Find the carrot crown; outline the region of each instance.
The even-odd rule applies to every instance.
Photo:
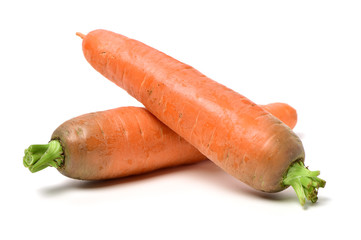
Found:
[[[64,159],[62,146],[58,140],[53,140],[46,144],[41,145],[37,144],[31,146],[25,150],[25,155],[23,158],[23,162],[24,166],[28,168],[33,173],[41,170],[49,166],[53,167],[58,168],[63,164]]]
[[[302,206],[304,206],[306,199],[314,203],[318,200],[317,196],[319,187],[325,187],[326,181],[317,177],[320,173],[320,171],[311,171],[301,162],[295,162],[289,169],[286,176],[283,181],[284,185],[292,186],[296,193]]]

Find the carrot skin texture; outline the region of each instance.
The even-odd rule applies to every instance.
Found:
[[[65,161],[63,165],[57,169],[65,176],[72,178],[86,180],[100,180],[116,178],[139,174],[148,172],[162,168],[194,163],[208,159],[204,155],[157,119],[148,111],[144,108],[136,107],[122,107],[103,111],[86,114],[70,119],[59,126],[52,135],[52,140],[59,140],[63,148]],[[272,113],[278,114],[283,121],[292,121],[284,118],[286,112],[290,111],[291,106],[281,103],[273,106],[263,105]]]
[[[266,111],[245,97],[226,87],[210,79],[192,67],[174,59],[167,55],[140,42],[106,30],[95,30],[83,37],[83,50],[85,58],[96,70],[122,88],[142,103],[153,114],[161,121],[194,146],[203,154],[228,173],[245,183],[256,189],[267,192],[277,192],[286,188],[282,181],[290,165],[296,161],[304,162],[304,153],[303,146],[299,138],[288,127]]]
[[[75,179],[92,180],[98,180],[122,177],[139,174],[166,167],[191,163],[206,159],[201,153],[163,124],[145,109],[136,107],[123,107],[104,111],[87,114],[68,120],[58,127],[53,133],[51,138],[59,140],[64,150],[64,165],[57,169],[64,175]]]

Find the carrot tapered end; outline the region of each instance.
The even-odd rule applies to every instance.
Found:
[[[85,36],[85,35],[79,32],[76,32],[76,35],[83,39]]]

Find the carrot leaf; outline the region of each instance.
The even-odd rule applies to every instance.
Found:
[[[28,168],[32,173],[37,172],[49,166],[55,167],[56,168],[60,167],[63,163],[64,159],[62,146],[58,140],[53,140],[46,144],[41,145],[37,144],[29,146],[25,151],[25,155],[23,158],[23,165]]]
[[[314,203],[317,201],[318,197],[317,196],[319,187],[325,187],[326,181],[317,177],[321,173],[318,171],[311,171],[301,162],[295,162],[289,169],[286,176],[283,181],[284,185],[293,187],[297,195],[302,206],[304,206],[306,199]]]

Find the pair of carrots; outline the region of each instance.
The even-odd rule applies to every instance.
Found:
[[[90,180],[115,178],[152,171],[161,168],[200,161],[208,158],[229,174],[256,189],[267,192],[278,192],[290,186],[294,188],[302,206],[308,200],[316,203],[318,188],[325,186],[325,181],[317,177],[319,171],[309,171],[304,165],[304,151],[301,141],[292,130],[297,120],[296,111],[291,107],[280,103],[262,106],[256,104],[230,89],[210,79],[192,67],[176,60],[167,55],[140,42],[106,30],[96,30],[86,35],[77,33],[83,40],[83,50],[85,58],[96,70],[122,88],[142,103],[146,108],[125,107],[83,115],[65,122],[55,130],[49,143],[44,145],[31,145],[25,152],[24,163],[33,173],[49,166],[55,167],[63,174],[73,178]]]

